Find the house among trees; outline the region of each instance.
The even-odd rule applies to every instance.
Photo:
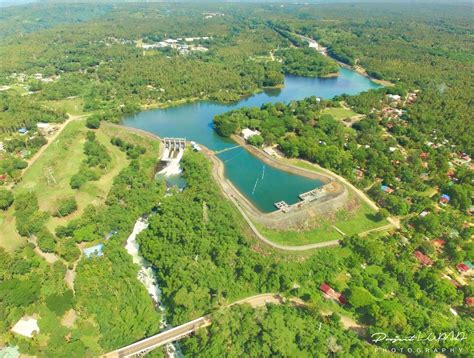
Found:
[[[428,267],[432,266],[433,262],[428,256],[424,255],[421,251],[417,250],[414,254],[415,256],[421,264]]]
[[[83,251],[84,255],[88,258],[95,256],[99,257],[103,255],[103,244],[99,244],[88,248],[84,248]]]
[[[24,127],[23,127],[19,129],[18,132],[20,135],[24,135],[28,133],[28,130]]]
[[[381,190],[386,193],[389,194],[393,193],[394,191],[394,189],[390,188],[391,187],[385,185],[381,185]]]
[[[261,133],[257,130],[252,130],[248,128],[244,128],[241,133],[244,139],[247,140],[251,137],[256,135],[260,135]]]
[[[347,300],[345,296],[331,288],[327,283],[324,283],[320,285],[320,289],[324,294],[325,298],[332,299],[338,301],[341,305],[347,304]]]
[[[31,338],[40,332],[40,328],[39,327],[36,319],[32,317],[26,316],[22,318],[12,327],[11,331],[26,337]]]
[[[442,194],[440,198],[439,202],[441,205],[445,205],[449,203],[450,199],[450,196],[446,194]]]
[[[470,261],[465,261],[461,263],[460,263],[456,266],[457,270],[463,275],[465,275],[469,276],[473,274],[473,270],[474,266]]]
[[[441,251],[443,249],[446,242],[445,240],[441,239],[434,239],[436,240],[432,240],[431,242],[437,251]]]

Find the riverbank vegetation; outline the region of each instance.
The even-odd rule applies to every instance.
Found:
[[[309,47],[303,48],[291,48],[278,50],[275,54],[283,58],[283,71],[288,74],[309,77],[322,77],[337,76],[339,69],[337,62],[328,57],[326,57]]]
[[[345,352],[351,356],[382,357],[381,353],[376,353],[374,348],[360,340],[354,332],[344,331],[337,315],[326,317],[321,316],[318,311],[300,307],[270,305],[265,308],[259,308],[255,309],[249,306],[237,306],[213,314],[213,323],[211,327],[205,330],[199,331],[191,338],[185,340],[181,346],[185,356],[201,357],[216,356],[269,356],[303,357],[330,356],[339,352]]]

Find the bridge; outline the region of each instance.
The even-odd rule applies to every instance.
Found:
[[[236,146],[225,148],[221,150],[215,151],[214,152],[215,155],[217,155],[234,149],[242,147],[242,145],[236,145]]]
[[[141,356],[159,347],[183,338],[202,328],[209,326],[212,322],[210,315],[206,315],[194,320],[144,339],[130,345],[108,353],[101,357],[106,358],[131,357]],[[253,308],[265,305],[269,303],[281,304],[285,301],[280,295],[267,293],[246,298],[230,304],[228,307],[239,304],[250,304]],[[298,305],[303,305],[302,301],[298,299],[290,299],[291,302]]]
[[[107,353],[102,357],[108,358],[127,357],[140,356],[154,349],[187,336],[201,328],[211,325],[211,320],[209,316],[204,316],[199,318],[155,335],[132,344],[112,352]]]

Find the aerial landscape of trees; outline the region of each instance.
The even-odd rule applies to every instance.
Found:
[[[172,327],[210,313],[214,324],[181,341],[180,350],[186,356],[354,356],[367,357],[394,356],[377,348],[396,348],[396,354],[412,350],[454,349],[446,354],[461,358],[474,349],[472,340],[373,341],[373,333],[383,332],[390,337],[408,337],[420,332],[437,336],[445,332],[473,332],[472,308],[468,303],[474,292],[467,271],[474,257],[472,217],[473,172],[470,156],[474,155],[472,109],[472,23],[467,5],[412,4],[409,11],[404,4],[326,4],[322,5],[276,4],[36,4],[24,7],[6,7],[0,16],[0,244],[0,343],[30,355],[49,357],[94,357],[162,331],[162,317]],[[187,150],[180,164],[185,187],[179,190],[155,175],[160,145],[154,138],[109,124],[144,109],[166,107],[203,99],[228,104],[269,87],[281,87],[287,74],[310,77],[331,77],[344,65],[382,81],[384,86],[367,92],[324,99],[315,96],[288,103],[263,104],[260,108],[242,108],[214,117],[215,132],[225,137],[240,134],[245,127],[261,132],[247,141],[257,148],[269,146],[290,161],[309,167],[311,162],[344,177],[381,209],[372,216],[381,221],[389,219],[398,227],[341,238],[339,246],[316,251],[288,252],[275,250],[256,239],[232,201],[225,199],[211,172],[211,163],[203,153]],[[70,117],[69,123],[83,123],[72,134],[81,155],[68,158],[75,171],[66,179],[67,192],[46,203],[36,188],[20,185],[40,149],[56,150],[67,143],[40,132],[36,125],[41,122],[59,126]],[[150,225],[137,236],[140,253],[154,268],[164,311],[159,310],[138,278],[139,269],[124,247],[138,218],[145,218]],[[300,305],[290,303],[252,308],[247,305],[227,307],[234,301],[260,293],[274,293],[299,299]],[[207,50],[183,52],[171,47],[146,49],[141,45],[185,37],[206,37],[195,42]],[[10,332],[13,325],[26,315],[38,320],[40,333],[31,339]],[[309,36],[328,48],[329,58],[310,48],[299,35]],[[325,283],[342,294],[347,302],[328,299],[320,287]],[[100,253],[88,255],[83,249],[102,244]],[[36,181],[45,183],[47,174],[39,169]],[[347,321],[356,322],[358,330],[346,329]],[[72,114],[71,103],[79,107]]]

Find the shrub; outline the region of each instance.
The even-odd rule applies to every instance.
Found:
[[[260,135],[254,135],[248,138],[248,143],[252,145],[257,147],[261,147],[264,142],[264,140],[262,136]]]
[[[58,316],[61,316],[72,307],[73,303],[73,293],[71,290],[67,290],[62,294],[52,294],[46,298],[46,304],[48,308]]]
[[[74,197],[68,197],[70,198],[65,198],[60,200],[58,203],[57,210],[53,214],[53,216],[58,217],[63,217],[68,215],[72,213],[77,210],[77,203]]]
[[[93,171],[88,169],[85,169],[72,176],[70,181],[70,185],[72,189],[78,189],[84,184],[89,181],[95,180],[99,179],[99,175]]]
[[[40,249],[44,252],[54,252],[56,244],[56,239],[53,234],[48,231],[48,230],[43,228],[36,235],[38,240],[37,242]]]
[[[87,117],[86,123],[86,127],[92,129],[98,129],[100,126],[100,119],[97,115],[93,115],[88,118]]]
[[[4,189],[0,189],[0,208],[1,210],[5,210],[9,208],[13,203],[14,199],[12,192],[8,190]]]

